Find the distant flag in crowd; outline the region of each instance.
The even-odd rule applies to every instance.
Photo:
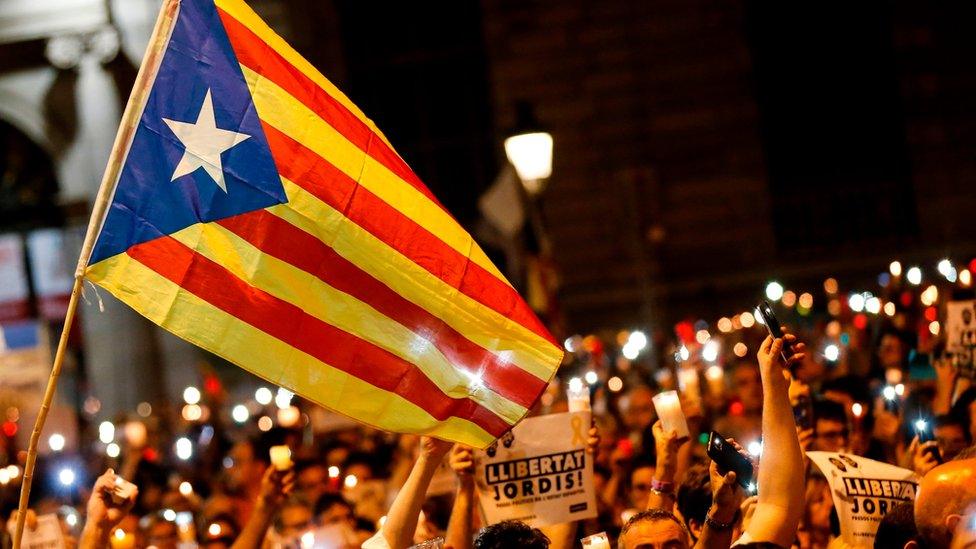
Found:
[[[543,391],[562,358],[561,348],[483,251],[432,195],[368,118],[240,0],[166,0],[163,10],[179,9],[154,75],[145,104],[137,105],[138,125],[129,143],[122,143],[120,176],[84,275],[164,328],[306,398],[371,425],[392,431],[427,434],[483,447],[518,423]]]

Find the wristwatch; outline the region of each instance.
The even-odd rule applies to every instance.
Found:
[[[734,516],[728,523],[717,522],[719,521],[713,519],[711,515],[706,515],[705,524],[709,526],[712,529],[718,531],[727,531],[731,529],[735,523],[736,519]]]

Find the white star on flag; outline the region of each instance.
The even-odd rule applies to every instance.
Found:
[[[220,129],[216,125],[210,88],[208,89],[195,123],[182,122],[164,118],[163,120],[183,144],[185,151],[173,174],[171,182],[202,167],[206,172],[223,191],[227,193],[220,154],[251,137],[250,135],[228,130]]]

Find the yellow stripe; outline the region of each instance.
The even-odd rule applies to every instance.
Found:
[[[352,296],[334,288],[308,273],[274,257],[263,253],[235,234],[216,224],[206,223],[193,225],[169,236],[225,268],[242,280],[255,287],[295,306],[324,322],[376,345],[415,365],[446,394],[455,398],[470,398],[497,414],[510,424],[518,422],[529,410],[498,394],[482,384],[471,384],[471,379],[452,365],[432,343]]]
[[[371,120],[336,87],[312,65],[279,36],[242,0],[215,0],[215,5],[253,32],[293,66],[302,72],[333,98],[344,106],[393,149],[391,144]]]
[[[289,203],[268,208],[269,212],[323,241],[343,257],[367,272],[407,299],[441,319],[470,340],[543,380],[550,381],[562,358],[562,351],[533,332],[465,295],[430,273],[364,229],[345,218],[342,214],[286,178],[281,178]]]
[[[378,388],[316,359],[207,303],[123,253],[90,266],[85,275],[140,313],[167,330],[236,364],[269,381],[285,387],[323,406],[358,419],[375,427],[392,431],[426,434],[483,448],[493,441],[494,437],[470,421],[455,417],[439,422],[422,409],[398,395]]]
[[[471,237],[443,208],[363,151],[301,102],[271,81],[242,65],[242,70],[250,88],[256,109],[261,120],[302,144],[332,164],[338,169],[404,215],[426,229],[463,256],[468,257],[506,285],[510,285],[508,281]]]

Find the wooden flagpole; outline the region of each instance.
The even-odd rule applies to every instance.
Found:
[[[93,205],[93,210],[81,250],[63,327],[45,392],[29,442],[21,489],[13,548],[20,549],[22,540],[36,460],[39,441],[56,389],[66,351],[67,343],[76,312],[89,259],[96,240],[115,190],[121,168],[137,127],[150,90],[154,81],[179,11],[180,0],[165,0],[158,16],[119,127],[101,183]]]

